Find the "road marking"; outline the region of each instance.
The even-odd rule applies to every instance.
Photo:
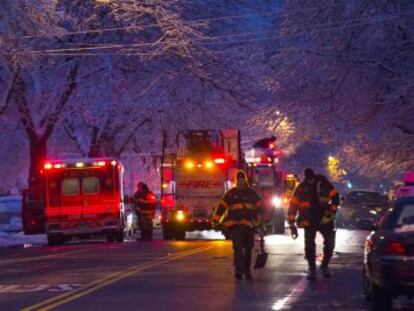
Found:
[[[300,281],[296,284],[286,297],[283,298],[276,301],[272,306],[272,310],[276,310],[275,311],[284,309],[285,305],[289,302],[289,304],[291,304],[301,296],[307,287],[307,286],[309,282],[306,278],[307,277],[302,277]]]
[[[89,249],[84,249],[66,252],[56,253],[57,254],[52,254],[41,256],[30,257],[11,259],[4,260],[0,262],[0,265],[4,265],[17,263],[21,263],[35,261],[39,261],[52,258],[60,257],[62,256],[75,254],[87,252],[96,251],[96,248],[87,248]],[[112,248],[116,246],[115,245],[110,247]]]
[[[10,284],[6,285],[4,284],[0,284],[0,294],[9,293],[18,293],[37,292],[41,291],[56,292],[62,292],[74,290],[74,289],[79,287],[83,284],[60,284],[56,285],[44,284],[33,284],[29,285],[15,284]]]
[[[86,295],[130,276],[153,267],[188,256],[203,252],[218,247],[217,244],[213,246],[205,246],[199,247],[161,258],[142,264],[136,265],[121,271],[115,272],[101,278],[95,280],[77,289],[53,297],[31,306],[28,306],[20,311],[42,310],[43,311],[50,310],[58,306],[62,305]]]

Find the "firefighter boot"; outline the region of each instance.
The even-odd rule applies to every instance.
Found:
[[[331,277],[331,273],[328,267],[331,257],[332,257],[331,253],[324,253],[320,268],[322,273],[325,278],[329,278]]]
[[[308,269],[307,279],[310,281],[315,281],[316,279],[316,266],[314,262],[309,262]]]
[[[234,275],[235,279],[240,280],[244,279],[243,278],[242,274],[238,273],[235,273]]]
[[[331,276],[330,269],[329,271],[328,265],[321,265],[321,268],[320,266],[323,276],[326,278],[330,278]]]

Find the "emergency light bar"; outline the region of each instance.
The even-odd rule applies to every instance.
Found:
[[[215,158],[214,161],[216,164],[224,164],[225,163],[225,159],[223,158]]]
[[[72,168],[78,168],[91,167],[93,168],[104,167],[109,164],[113,165],[111,166],[115,166],[117,165],[117,161],[115,160],[110,161],[112,162],[103,161],[99,161],[91,163],[84,162],[68,163],[52,163],[48,162],[43,165],[44,170],[49,170],[53,168],[56,169],[67,168],[65,167]]]

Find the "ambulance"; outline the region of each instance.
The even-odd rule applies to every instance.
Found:
[[[122,181],[124,168],[121,162],[114,158],[90,158],[84,159],[49,160],[44,163],[42,171],[43,192],[42,194],[43,216],[39,218],[40,211],[37,205],[37,213],[33,214],[30,200],[23,205],[23,216],[25,233],[29,234],[37,230],[30,230],[35,223],[39,229],[39,222],[43,221],[42,228],[47,235],[48,245],[59,245],[73,238],[89,238],[103,236],[109,241],[123,242],[124,238],[125,211],[124,206]]]

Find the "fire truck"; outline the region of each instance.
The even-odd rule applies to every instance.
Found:
[[[253,148],[246,152],[245,165],[250,184],[258,193],[262,197],[264,210],[263,216],[266,227],[268,233],[284,234],[285,230],[285,216],[287,213],[290,197],[294,189],[297,185],[298,177],[292,174],[288,174],[279,167],[281,152],[273,149],[274,147],[272,146],[268,148]]]
[[[267,233],[272,232],[276,234],[284,234],[285,230],[285,212],[282,207],[280,186],[281,182],[281,176],[277,169],[277,166],[279,159],[262,152],[263,151],[255,149],[248,152],[246,158],[246,170],[249,182],[252,186],[262,198],[264,211],[263,215],[263,219],[266,225]]]
[[[185,239],[186,231],[201,230],[210,230],[212,214],[219,200],[232,185],[231,181],[241,164],[240,137],[239,131],[234,129],[225,130],[185,130],[177,133],[176,142],[173,152],[167,153],[163,150],[161,173],[161,220],[164,239],[169,240],[174,238],[178,240]],[[227,239],[229,235],[224,231]]]
[[[51,160],[44,163],[42,171],[44,193],[42,193],[43,199],[43,216],[39,217],[39,206],[35,205],[37,213],[33,213],[33,208],[29,200],[24,199],[22,209],[25,234],[40,233],[40,226],[47,235],[48,245],[56,245],[61,244],[73,237],[88,238],[95,236],[105,236],[110,243],[114,241],[123,242],[123,235],[125,219],[124,210],[122,180],[124,168],[120,161],[113,158],[91,158],[85,159]]]

